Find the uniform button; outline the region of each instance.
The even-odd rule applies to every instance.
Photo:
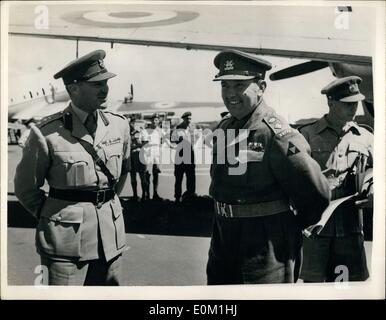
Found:
[[[342,156],[343,158],[343,154],[342,154],[337,155],[341,158]]]
[[[56,221],[60,222],[62,220],[62,216],[60,215],[59,215],[56,220]]]

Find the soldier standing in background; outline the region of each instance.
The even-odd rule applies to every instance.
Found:
[[[158,114],[154,114],[151,119],[152,121],[150,126],[148,129],[148,138],[149,142],[146,146],[146,151],[147,157],[146,161],[148,168],[148,172],[152,171],[151,172],[153,177],[152,181],[153,185],[153,200],[161,200],[158,194],[158,187],[159,175],[161,171],[160,169],[161,155],[161,150],[163,141],[162,140],[162,131],[160,125],[160,118]],[[150,184],[150,181],[147,182]]]
[[[321,93],[326,95],[330,112],[317,121],[299,128],[311,147],[311,155],[318,162],[327,178],[332,192],[332,201],[359,192],[362,198],[369,198],[366,205],[372,205],[372,195],[373,136],[369,131],[361,127],[353,121],[358,107],[358,102],[365,98],[359,91],[360,78],[356,76],[351,76],[335,80],[322,89]],[[364,244],[362,210],[358,208],[353,200],[344,203],[337,208],[319,235],[313,235],[309,238],[304,238],[304,260],[301,277],[306,282],[315,282],[334,281],[340,272],[336,273],[335,268],[339,266],[347,267],[349,281],[365,281],[369,276],[366,260]]]
[[[183,121],[176,128],[172,135],[172,141],[177,143],[176,151],[175,172],[174,170],[175,178],[175,201],[179,203],[182,193],[182,185],[183,175],[186,174],[186,190],[185,197],[194,197],[195,195],[196,182],[195,171],[195,160],[193,146],[194,139],[193,130],[194,130],[192,124],[191,126],[192,116],[191,112],[185,112],[182,116]]]
[[[137,172],[139,175],[141,184],[142,194],[141,200],[144,201],[149,199],[149,174],[147,170],[145,155],[143,147],[148,143],[148,137],[145,129],[140,128],[136,129],[135,126],[135,119],[130,117],[130,125],[131,147],[131,168],[130,172],[131,184],[133,192],[133,200],[138,202],[137,181]]]

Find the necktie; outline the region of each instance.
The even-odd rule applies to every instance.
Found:
[[[97,125],[94,113],[91,113],[87,116],[86,120],[84,124],[89,133],[90,133],[94,138]]]

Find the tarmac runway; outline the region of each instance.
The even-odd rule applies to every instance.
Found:
[[[173,236],[142,234],[127,234],[126,237],[128,246],[123,255],[123,281],[122,285],[129,286],[146,286],[150,285],[159,286],[167,286],[206,285],[206,273],[205,271],[210,238],[204,237],[195,237]],[[40,265],[40,259],[35,249],[34,240],[35,230],[28,228],[8,228],[8,285],[33,285],[37,276],[34,272],[36,267]]]

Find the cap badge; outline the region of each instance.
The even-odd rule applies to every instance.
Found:
[[[359,91],[358,86],[357,84],[352,84],[349,86],[349,90],[351,93],[355,93]]]
[[[100,59],[99,58],[98,63],[100,67],[100,68],[104,69],[105,68],[104,63],[102,59]]]
[[[224,69],[225,71],[234,70],[234,61],[232,60],[227,60],[225,63]]]

